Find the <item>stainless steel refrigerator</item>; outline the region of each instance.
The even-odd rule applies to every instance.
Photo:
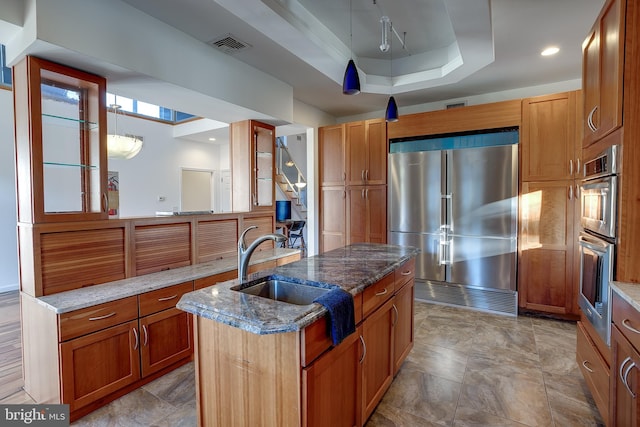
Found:
[[[488,311],[513,315],[517,314],[516,274],[517,254],[518,131],[513,129],[468,135],[460,135],[404,141],[390,141],[388,203],[389,232],[388,239],[390,243],[418,247],[422,251],[416,261],[416,298],[438,302],[466,306]]]

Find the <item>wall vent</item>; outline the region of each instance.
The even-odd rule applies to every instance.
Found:
[[[221,51],[228,54],[232,55],[241,50],[252,47],[247,43],[240,40],[232,34],[229,33],[222,36],[216,38],[208,42],[208,44]]]
[[[450,109],[463,107],[467,105],[467,103],[468,102],[465,101],[461,102],[449,104],[446,105],[446,109]]]

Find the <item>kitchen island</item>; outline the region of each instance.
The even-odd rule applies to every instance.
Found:
[[[356,331],[335,347],[327,331],[327,310],[318,304],[295,305],[233,290],[239,283],[235,280],[185,294],[176,307],[194,315],[197,401],[199,426],[252,425],[274,426],[349,425],[362,425],[385,393],[413,344],[413,285],[415,248],[376,244],[355,244],[273,269],[257,273],[249,278],[251,282],[267,277],[285,278],[289,281],[323,287],[339,287],[351,294],[354,300]]]

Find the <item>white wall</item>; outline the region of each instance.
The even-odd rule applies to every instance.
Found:
[[[15,185],[14,142],[13,107],[12,92],[0,89],[0,127],[0,242],[3,242],[0,246],[0,292],[18,289],[18,273],[17,240],[16,226],[17,220]]]
[[[118,132],[137,135],[144,137],[144,145],[140,153],[132,159],[108,159],[108,170],[119,172],[120,217],[145,216],[153,216],[156,211],[169,211],[178,210],[180,206],[180,190],[181,168],[212,170],[218,171],[229,168],[229,153],[228,146],[221,146],[213,144],[193,142],[172,137],[172,125],[128,116],[118,115]],[[108,114],[108,130],[113,132],[113,114]],[[163,196],[166,200],[158,201],[158,196]]]

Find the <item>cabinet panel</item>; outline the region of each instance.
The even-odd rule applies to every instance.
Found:
[[[318,131],[319,137],[319,158],[321,186],[327,186],[344,185],[346,180],[346,171],[345,166],[346,158],[344,129],[344,125],[320,127]]]
[[[227,219],[229,220],[199,221],[197,224],[197,262],[202,263],[236,255],[237,251],[238,231],[238,219]]]
[[[392,296],[394,291],[394,274],[390,273],[374,284],[366,288],[363,293],[363,316],[366,317],[368,316]]]
[[[230,271],[198,279],[195,280],[194,283],[195,290],[201,289],[210,286],[226,281],[236,279],[238,278],[237,268]]]
[[[584,113],[585,120],[583,146],[586,147],[599,140],[622,125],[622,107],[625,25],[626,1],[622,0],[609,0],[604,6],[592,30],[583,43],[583,90],[585,94]]]
[[[375,243],[387,243],[387,205],[386,201],[387,197],[387,189],[386,185],[377,185],[375,186],[368,186],[365,192],[367,203],[368,235],[368,242]]]
[[[344,187],[322,187],[320,198],[320,214],[321,244],[320,251],[324,252],[344,246],[346,241],[346,193]]]
[[[360,362],[361,354],[360,331],[352,334],[336,347],[321,357],[310,366],[302,370],[302,388],[303,392],[302,425],[309,427],[314,426],[351,427],[360,425],[360,385],[361,367]],[[336,385],[339,378],[339,386]]]
[[[382,185],[387,183],[387,156],[388,152],[387,145],[386,120],[382,119],[366,120],[368,153],[367,181],[367,185]]]
[[[366,182],[366,170],[368,166],[367,157],[367,148],[365,136],[365,122],[361,121],[357,122],[347,123],[345,126],[347,154],[347,185],[364,185]]]
[[[135,226],[135,265],[136,275],[141,275],[177,267],[187,266],[191,264],[191,223],[173,223],[171,224],[141,225]]]
[[[374,410],[393,380],[393,319],[394,315],[393,300],[389,301],[363,321],[362,334],[365,346],[365,352],[362,369],[362,392],[363,396],[362,413],[362,420],[366,421]]]
[[[141,369],[142,376],[146,376],[191,355],[193,351],[192,330],[192,315],[177,309],[173,308],[144,317],[140,319],[141,335],[140,339]]]
[[[246,245],[248,246],[259,237],[265,234],[273,233],[274,229],[274,220],[273,216],[253,217],[245,218],[242,226],[243,230],[254,225],[258,227],[249,231],[245,236]],[[268,240],[259,245],[257,250],[272,249],[274,246],[274,241]]]
[[[637,350],[623,335],[617,324],[612,327],[612,341],[611,341],[613,357],[612,373],[616,376],[610,380],[613,382],[612,387],[613,391],[611,397],[613,401],[612,425],[617,426],[637,426],[640,420],[640,400],[637,395],[640,391],[639,371],[640,367],[640,356]]]
[[[139,295],[139,315],[144,316],[164,310],[175,307],[183,294],[194,290],[194,286],[193,281],[188,281],[183,283],[145,293]]]
[[[394,324],[394,371],[393,369],[394,376],[398,373],[404,361],[413,347],[414,337],[414,284],[412,279],[395,295],[394,300],[395,319]]]
[[[573,181],[552,181],[548,182],[523,182],[520,215],[519,300],[519,305],[530,309],[564,314],[570,312],[574,305],[572,301],[574,282],[573,274],[574,228],[573,224],[575,198],[573,194]]]
[[[136,320],[60,344],[63,402],[69,403],[71,412],[110,394],[134,382],[140,378],[140,371],[137,329],[138,322]]]
[[[60,314],[58,322],[59,330],[59,341],[65,341],[77,337],[128,321],[137,319],[138,315],[138,299],[135,295],[127,298],[105,303],[66,313]]]
[[[523,116],[521,132],[522,142],[522,181],[558,180],[571,179],[578,168],[574,154],[574,148],[576,120],[576,97],[575,92],[567,92],[554,95],[523,99]]]
[[[70,231],[54,233],[44,233],[40,235],[40,263],[42,271],[42,283],[43,295],[49,295],[54,293],[117,280],[125,278],[125,228],[109,228],[105,229]]]
[[[28,56],[14,67],[14,87],[17,173],[20,183],[18,190],[18,215],[21,222],[35,223],[103,219],[108,218],[106,194],[107,169],[106,164],[106,79],[97,76],[34,57]]]
[[[605,421],[609,419],[609,407],[610,397],[609,378],[610,380],[609,366],[600,355],[597,349],[590,339],[581,322],[578,322],[577,335],[577,347],[576,360],[589,388],[602,417]]]

